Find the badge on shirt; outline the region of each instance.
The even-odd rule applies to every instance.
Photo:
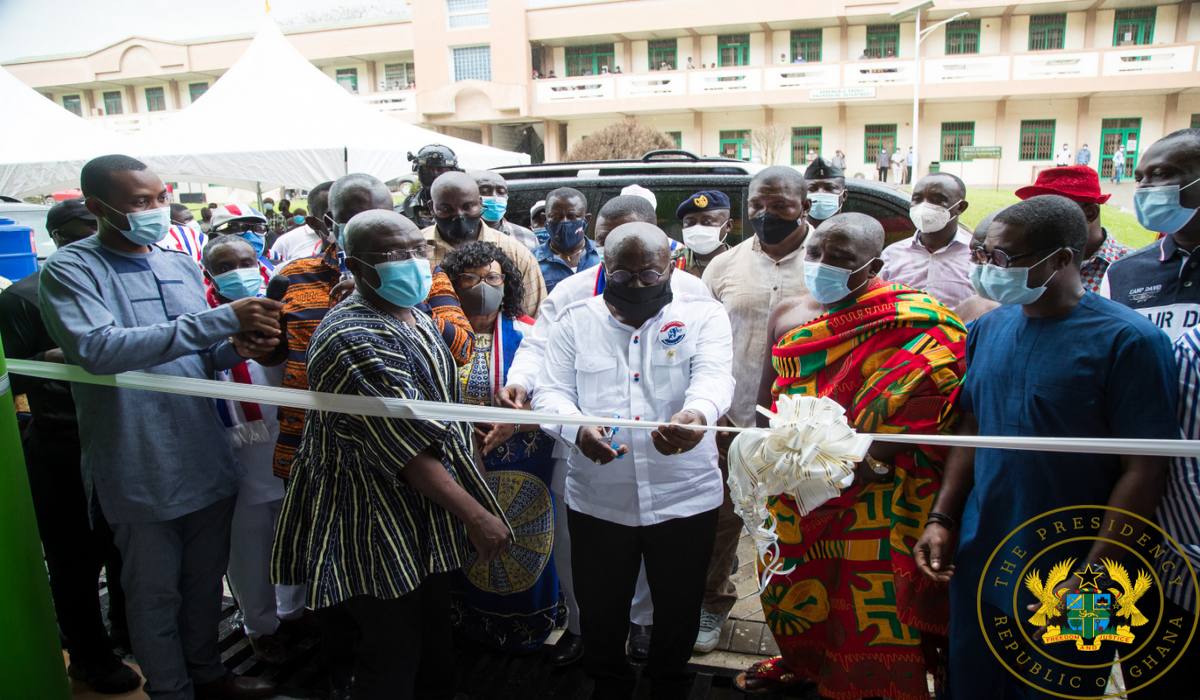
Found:
[[[659,332],[659,340],[664,346],[672,347],[682,342],[686,336],[686,327],[684,323],[680,321],[671,321],[662,326]]]

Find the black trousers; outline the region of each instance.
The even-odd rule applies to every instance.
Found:
[[[581,615],[581,629],[585,644],[584,667],[595,682],[594,699],[632,698],[636,680],[625,654],[629,609],[643,558],[654,609],[654,627],[645,675],[650,681],[653,698],[687,698],[691,683],[686,669],[699,627],[699,612],[703,601],[706,573],[715,538],[718,508],[695,515],[640,527],[620,525],[571,510],[567,516],[573,552],[572,569]]]
[[[73,661],[85,665],[112,657],[112,647],[102,619],[98,590],[98,578],[102,567],[106,567],[110,606],[109,619],[114,628],[127,629],[124,596],[120,583],[121,568],[119,555],[107,522],[97,508],[90,523],[80,466],[80,445],[76,434],[60,432],[48,434],[33,428],[25,436],[24,449],[35,512],[48,570],[53,601],[60,630]]]
[[[877,167],[878,177],[878,181],[883,182],[887,182],[889,167]]]
[[[392,700],[453,698],[457,679],[455,666],[450,613],[450,577],[446,574],[428,576],[416,590],[398,599],[382,599],[366,596],[353,597],[343,604],[358,628],[352,694],[353,700]]]

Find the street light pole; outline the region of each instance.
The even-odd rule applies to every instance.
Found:
[[[919,170],[919,109],[920,89],[922,76],[921,55],[921,43],[923,39],[921,29],[922,8],[918,8],[915,12],[914,77],[912,116],[912,135],[911,142],[913,163],[910,171],[908,171],[910,180]]]

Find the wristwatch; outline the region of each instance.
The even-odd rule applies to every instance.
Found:
[[[887,476],[891,471],[891,466],[886,463],[867,454],[865,460],[874,473],[879,476]]]

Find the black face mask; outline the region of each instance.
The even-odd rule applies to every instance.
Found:
[[[668,278],[657,285],[648,287],[633,287],[622,285],[607,284],[603,293],[604,300],[614,308],[621,316],[623,321],[639,326],[657,313],[672,301],[673,295]]]
[[[476,239],[480,231],[481,216],[463,216],[454,217],[435,217],[435,222],[438,230],[444,238],[450,243],[472,240]]]
[[[783,219],[772,214],[768,213],[750,219],[751,226],[761,241],[770,245],[779,244],[798,228],[803,225],[800,220]]]

